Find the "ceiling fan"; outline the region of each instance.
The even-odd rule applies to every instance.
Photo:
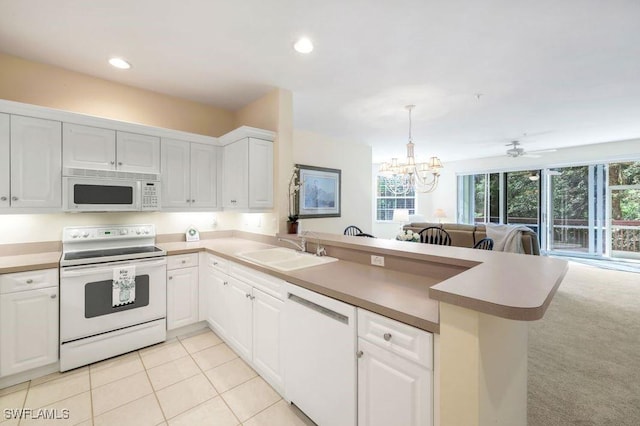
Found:
[[[537,154],[541,154],[549,152],[554,152],[557,150],[555,149],[539,150],[527,152],[521,146],[521,142],[515,140],[505,145],[506,146],[511,147],[506,151],[506,155],[513,158],[521,157],[538,158],[541,156]]]

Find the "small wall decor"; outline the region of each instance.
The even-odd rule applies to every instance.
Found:
[[[299,181],[298,212],[299,218],[341,217],[341,170],[304,165],[297,164]]]

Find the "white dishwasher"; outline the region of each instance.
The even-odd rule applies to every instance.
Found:
[[[321,426],[354,426],[357,421],[357,403],[356,308],[350,305],[291,284],[286,283],[286,292],[283,343],[285,366],[285,397],[294,404],[316,423]]]

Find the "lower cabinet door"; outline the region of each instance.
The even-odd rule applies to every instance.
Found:
[[[247,360],[251,360],[252,348],[252,287],[234,278],[228,277],[228,284],[224,288],[227,313],[227,336],[228,342],[241,356]]]
[[[277,299],[255,288],[253,288],[253,360],[255,367],[259,374],[265,378],[272,386],[283,393],[284,387],[282,368],[283,364],[280,341],[281,339],[281,326],[283,309],[284,303]]]
[[[178,328],[198,322],[198,307],[199,303],[198,296],[198,267],[185,268],[167,271],[167,330]]]
[[[227,310],[225,300],[225,290],[229,283],[229,278],[226,274],[216,271],[212,266],[208,266],[207,301],[207,313],[206,320],[210,325],[221,337],[225,338],[227,334],[226,326],[227,322]]]
[[[358,348],[360,353],[358,368],[358,425],[363,426],[380,426],[395,425],[412,426],[416,425],[431,426],[433,421],[432,394],[432,372],[429,370],[360,338],[358,338]]]
[[[58,286],[0,295],[0,376],[6,376],[56,362],[58,358],[58,305]]]

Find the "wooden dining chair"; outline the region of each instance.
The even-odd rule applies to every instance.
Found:
[[[363,237],[376,238],[376,237],[372,235],[367,233],[362,233],[362,232],[357,234],[354,236]]]
[[[356,226],[350,225],[352,226],[347,226],[344,231],[344,235],[353,236],[357,236],[355,235],[360,234],[364,232],[359,228]]]
[[[484,238],[479,241],[473,246],[474,249],[493,250],[494,241],[490,238]]]
[[[422,243],[451,246],[451,237],[443,228],[433,226],[431,227],[424,228],[417,233],[420,235],[420,240]]]

